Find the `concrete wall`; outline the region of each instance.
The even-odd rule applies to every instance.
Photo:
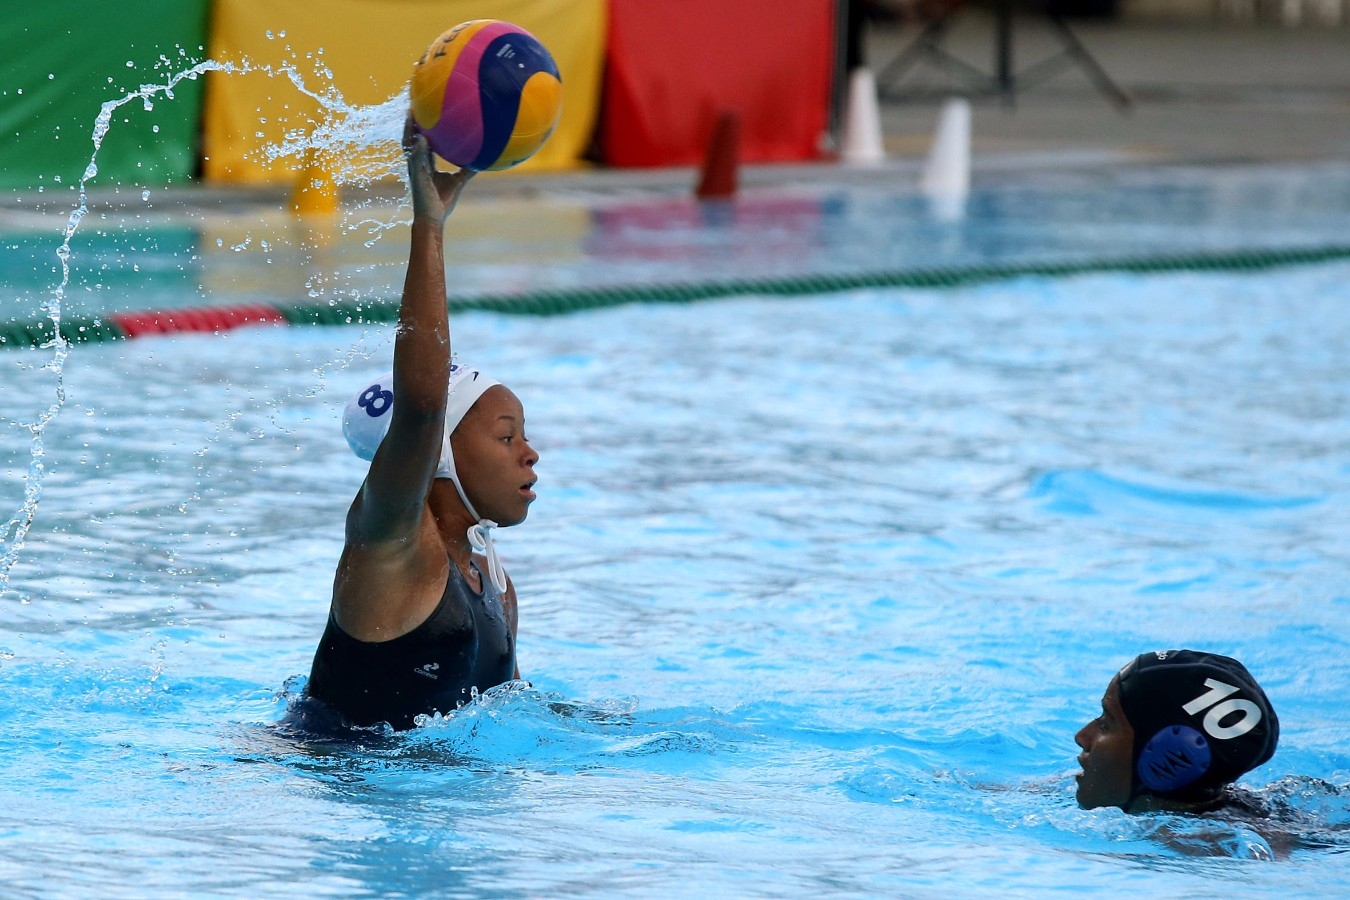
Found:
[[[1134,19],[1163,19],[1210,20],[1216,17],[1216,0],[1118,0],[1118,7],[1123,17]]]
[[[1350,24],[1350,0],[1118,0],[1121,17],[1131,20],[1270,23],[1289,27],[1336,27]]]

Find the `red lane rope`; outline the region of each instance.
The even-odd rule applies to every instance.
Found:
[[[164,334],[188,332],[218,332],[254,324],[284,324],[288,321],[279,309],[265,304],[247,304],[243,305],[120,313],[113,313],[107,316],[129,339],[148,334]]]

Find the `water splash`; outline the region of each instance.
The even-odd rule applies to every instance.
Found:
[[[383,102],[369,106],[352,106],[331,81],[331,73],[320,67],[316,74],[330,81],[324,90],[316,91],[308,86],[301,71],[291,62],[276,66],[259,66],[258,70],[272,77],[283,76],[301,93],[317,103],[324,115],[311,131],[301,128],[289,130],[280,142],[263,147],[260,153],[262,161],[269,165],[285,160],[298,170],[304,168],[309,154],[320,154],[326,173],[336,183],[366,189],[377,183],[397,179],[403,187],[392,215],[380,207],[379,198],[367,198],[354,206],[345,228],[352,232],[366,231],[368,248],[388,231],[408,221],[404,214],[410,212],[406,166],[400,146],[403,124],[411,102],[406,88]]]
[[[406,88],[382,103],[363,107],[350,104],[333,81],[333,73],[319,60],[312,71],[324,88],[313,88],[295,60],[275,64],[245,63],[230,70],[237,74],[259,74],[288,81],[298,93],[314,101],[320,109],[312,128],[291,128],[280,141],[264,145],[250,156],[268,166],[286,161],[294,171],[303,169],[310,153],[323,153],[328,177],[338,184],[363,188],[396,177],[403,187],[391,212],[387,207],[377,212],[378,198],[368,198],[352,206],[353,214],[344,217],[348,231],[366,230],[368,247],[387,231],[410,221],[411,207],[407,189],[407,171],[399,140],[410,103]],[[355,346],[312,370],[316,380],[299,395],[310,398],[323,392],[329,373],[346,370],[356,361],[367,361],[389,350]],[[215,426],[205,446],[198,449],[195,456],[204,457],[233,427],[242,414],[236,410]],[[279,422],[276,410],[289,406],[296,395],[289,388],[269,403],[274,409],[269,421],[281,433],[291,430]],[[251,250],[256,240],[251,233],[230,249],[239,254]],[[201,493],[195,493],[178,505],[179,513],[202,499]],[[256,244],[265,253],[269,249],[267,241],[259,239]],[[206,466],[199,461],[198,470],[205,478]]]
[[[336,165],[331,173],[342,183],[366,187],[394,176],[406,182],[405,164],[398,145],[410,102],[406,89],[380,104],[362,107],[349,105],[333,84],[321,93],[308,88],[302,75],[294,65],[285,64],[279,67],[263,66],[258,70],[270,75],[286,77],[298,91],[316,101],[325,115],[311,131],[301,128],[289,130],[281,142],[261,148],[261,157],[269,164],[288,159],[300,162],[308,151],[321,151]],[[390,152],[371,153],[383,148]]]
[[[172,100],[174,88],[185,79],[195,79],[209,71],[236,72],[241,68],[231,64],[207,60],[174,74],[163,84],[145,84],[117,99],[103,103],[95,121],[91,137],[94,150],[78,184],[78,204],[71,212],[63,229],[62,242],[56,251],[61,273],[59,282],[44,302],[43,309],[52,327],[52,338],[40,346],[53,353],[42,369],[54,372],[56,379],[53,400],[37,418],[26,426],[30,434],[30,461],[25,480],[23,503],[0,531],[0,544],[4,545],[0,558],[0,593],[8,589],[10,572],[17,561],[37,512],[47,471],[45,463],[45,432],[65,404],[64,367],[71,345],[61,332],[62,306],[71,276],[71,242],[88,212],[87,186],[98,174],[97,156],[112,122],[113,113],[122,106],[139,100],[146,109],[152,108],[154,98],[161,95]],[[25,605],[30,600],[25,596],[20,599]]]
[[[78,184],[78,203],[68,217],[56,255],[60,264],[60,279],[42,306],[52,326],[52,338],[40,347],[53,353],[43,368],[56,374],[53,400],[34,422],[25,425],[30,433],[30,464],[26,475],[23,503],[0,531],[0,594],[8,590],[10,573],[22,550],[41,501],[46,474],[44,433],[65,404],[64,367],[71,345],[61,331],[63,301],[70,282],[72,241],[89,211],[87,187],[98,174],[97,156],[118,108],[137,101],[149,112],[158,98],[173,100],[175,87],[185,79],[195,79],[210,71],[236,75],[258,74],[287,80],[298,92],[318,103],[320,118],[312,129],[292,129],[280,142],[261,148],[260,157],[269,164],[282,160],[303,159],[306,153],[323,152],[330,163],[329,174],[337,183],[363,187],[395,177],[406,187],[407,176],[398,142],[409,103],[406,89],[380,104],[364,107],[349,105],[334,82],[331,70],[318,58],[313,72],[326,87],[311,88],[295,59],[276,64],[206,60],[170,75],[163,83],[145,84],[117,99],[102,103],[92,131],[93,154]],[[375,213],[372,199],[358,205],[350,230],[364,229],[370,237],[368,245],[404,221],[409,204],[404,190],[391,215]],[[169,69],[175,62],[162,55],[156,69]],[[142,201],[148,201],[150,192],[142,189]]]

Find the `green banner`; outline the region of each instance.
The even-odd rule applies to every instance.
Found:
[[[174,75],[205,59],[208,0],[139,0],[134,4],[68,0],[57,3],[8,3],[0,33],[0,188],[48,193],[76,187],[94,152],[93,136],[101,107],[149,85],[166,85]],[[139,97],[114,109],[97,159],[98,173],[90,187],[120,184],[152,186],[184,181],[196,174],[204,78],[180,81],[169,96],[157,91],[148,103]]]

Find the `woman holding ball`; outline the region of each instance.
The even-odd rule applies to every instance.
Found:
[[[452,365],[443,250],[443,226],[474,171],[465,167],[454,173],[436,172],[432,151],[410,116],[404,134],[413,209],[410,253],[395,340],[392,375],[367,386],[347,405],[343,429],[353,449],[371,466],[347,513],[344,548],[338,562],[328,623],[315,654],[306,694],[341,715],[345,724],[366,727],[386,722],[395,729],[412,728],[418,716],[450,713],[478,692],[518,677],[515,650],[517,607],[514,588],[496,557],[491,529],[522,523],[534,498],[536,454],[527,441],[522,403],[511,391],[470,367]]]

